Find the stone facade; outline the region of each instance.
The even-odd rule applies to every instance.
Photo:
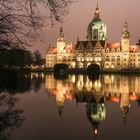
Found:
[[[108,43],[107,40],[107,30],[106,26],[102,20],[100,18],[100,12],[98,6],[97,6],[93,20],[90,23],[87,29],[87,36],[85,41],[80,41],[78,38],[76,46],[72,44],[68,45],[67,46],[64,36],[63,29],[61,26],[57,42],[57,47],[50,47],[46,55],[46,67],[49,68],[53,68],[55,64],[60,63],[64,63],[69,65],[69,68],[86,68],[91,64],[95,64],[99,65],[100,69],[105,70],[111,70],[132,69],[140,69],[140,46],[139,44],[135,45],[130,45],[130,34],[128,30],[128,25],[126,21],[123,28],[123,30],[122,35],[120,41],[116,43]]]

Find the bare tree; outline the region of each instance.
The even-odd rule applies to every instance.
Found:
[[[14,97],[14,96],[7,93],[2,93],[0,96],[0,125],[1,123],[0,132],[0,139],[3,140],[10,140],[10,137],[13,130],[19,128],[21,126],[25,119],[24,118],[22,115],[23,111],[22,109],[16,109],[15,105],[18,100],[18,98]]]
[[[53,25],[56,21],[60,22],[64,19],[63,18],[68,12],[69,6],[76,0],[0,0],[0,48],[7,48],[20,47],[18,46],[24,47],[30,44],[30,39],[34,37],[35,37],[34,31],[38,30],[39,29],[49,20]]]

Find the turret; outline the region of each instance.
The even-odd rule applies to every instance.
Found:
[[[128,30],[128,26],[127,22],[125,22],[122,34],[121,43],[122,51],[127,52],[129,52],[130,42],[130,34]]]
[[[66,45],[65,38],[64,39],[64,34],[63,27],[61,25],[60,29],[57,41],[57,53],[60,54],[58,53],[63,53],[64,49]]]
[[[61,25],[58,37],[58,41],[65,41],[64,37],[64,33],[63,28]]]

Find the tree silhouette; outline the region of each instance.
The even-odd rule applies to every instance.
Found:
[[[42,62],[43,60],[41,54],[39,50],[36,50],[33,54],[34,59],[32,60],[35,62],[32,62],[36,65],[40,66],[44,63]]]
[[[60,22],[63,18],[68,12],[68,9],[69,5],[75,0],[8,0],[4,1],[0,1],[0,47],[4,48],[19,47],[23,47],[28,46],[30,45],[30,41],[31,37],[33,39],[37,33],[33,34],[36,29],[40,29],[49,18],[52,24],[56,21]]]
[[[21,115],[23,111],[24,110],[18,109],[17,108],[16,110],[15,105],[18,100],[17,98],[7,93],[4,93],[0,95],[0,125],[1,123],[0,128],[0,139],[3,140],[10,140],[10,136],[13,130],[20,127],[24,120],[24,119]]]

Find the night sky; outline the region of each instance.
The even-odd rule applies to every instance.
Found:
[[[69,9],[70,13],[64,19],[63,28],[64,26],[65,38],[67,42],[68,43],[72,43],[70,42],[76,43],[77,38],[78,36],[80,40],[85,40],[88,25],[93,18],[94,14],[97,4],[98,3],[100,11],[100,14],[101,18],[107,26],[108,42],[120,42],[121,35],[124,23],[126,20],[128,23],[129,29],[131,37],[131,44],[135,44],[137,43],[139,38],[140,38],[140,14],[139,10],[140,0],[88,0],[82,0],[78,2],[73,4]],[[41,38],[42,42],[40,43],[35,43],[35,48],[39,49],[43,55],[43,57],[45,57],[45,53],[47,48],[49,44],[56,46],[56,41],[59,29],[59,27],[62,25],[58,23],[54,26],[53,27],[50,25],[45,28],[41,33]]]

